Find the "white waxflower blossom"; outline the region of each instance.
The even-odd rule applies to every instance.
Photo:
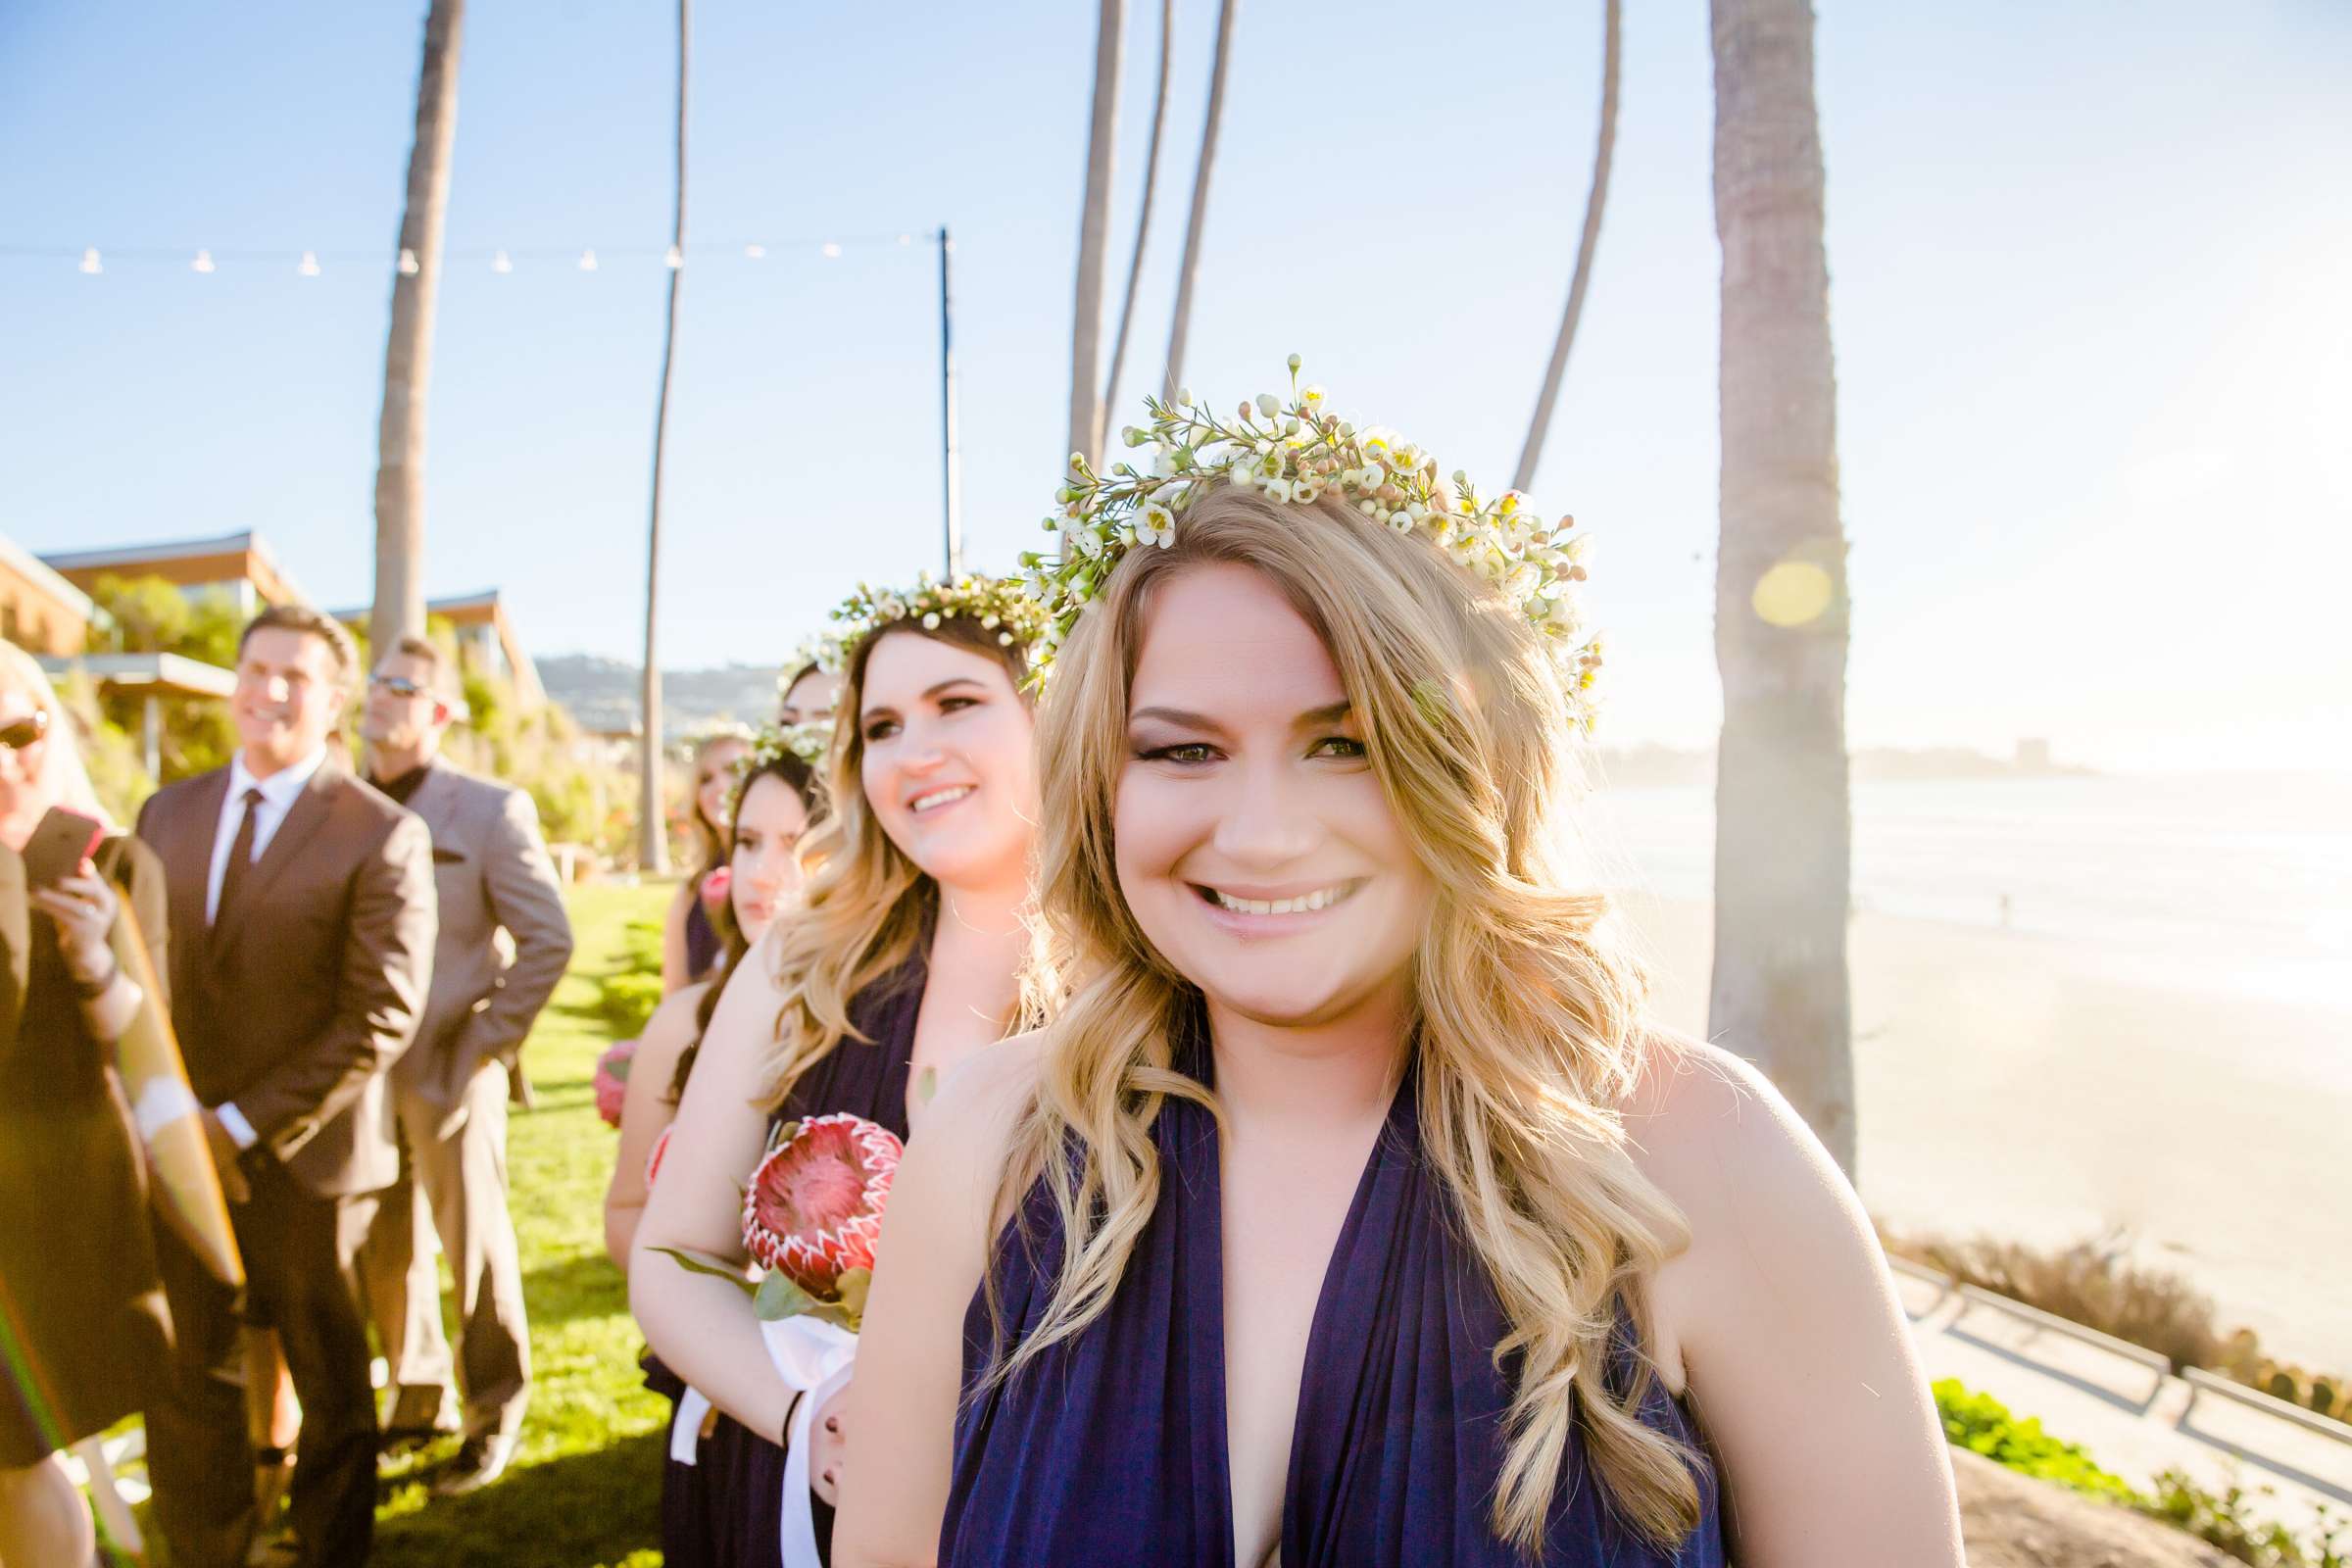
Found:
[[[923,614],[922,623],[926,629],[937,630],[943,621],[939,612],[933,612]]]
[[[1173,513],[1167,508],[1154,501],[1146,503],[1137,515],[1136,523],[1137,543],[1165,549],[1173,544],[1175,520]]]
[[[1260,393],[1254,402],[1260,414],[1270,419],[1279,414],[1281,405],[1278,399],[1271,393]]]
[[[1271,478],[1264,483],[1263,492],[1267,499],[1278,504],[1289,504],[1293,499],[1293,485],[1283,478]]]

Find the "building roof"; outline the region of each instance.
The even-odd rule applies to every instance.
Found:
[[[236,678],[234,671],[177,655],[146,653],[42,658],[37,661],[45,671],[55,676],[80,671],[100,683],[120,689],[147,688],[171,695],[226,698],[234,690]]]
[[[0,561],[86,622],[94,614],[94,604],[87,594],[62,576],[41,559],[24,550],[4,535],[0,535]]]
[[[439,616],[461,627],[488,625],[495,631],[516,688],[526,704],[534,706],[545,701],[545,692],[535,662],[524,648],[506,609],[500,589],[492,588],[468,594],[429,599],[424,607],[428,617]],[[356,627],[365,627],[370,619],[371,606],[341,608],[330,612],[335,619]]]
[[[217,556],[247,556],[293,599],[309,604],[311,597],[298,586],[258,532],[247,530],[229,534],[83,551],[45,554],[41,559],[57,572],[88,572],[159,567],[169,563]]]

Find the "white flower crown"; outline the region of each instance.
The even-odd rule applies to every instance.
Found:
[[[943,582],[924,571],[911,591],[875,590],[862,582],[829,616],[843,625],[837,642],[844,668],[864,640],[887,625],[912,618],[925,628],[936,630],[947,620],[963,615],[995,634],[1000,646],[1030,648],[1036,645],[1047,627],[1044,610],[1013,580],[967,573]]]
[[[1122,431],[1126,446],[1145,449],[1143,466],[1124,461],[1099,475],[1082,454],[1074,454],[1045,530],[1066,534],[1069,549],[1059,556],[1028,551],[1020,557],[1027,591],[1048,617],[1032,667],[1041,679],[1055,651],[1129,549],[1169,546],[1188,508],[1216,481],[1254,488],[1276,503],[1306,505],[1329,493],[1350,503],[1369,520],[1422,537],[1511,601],[1572,666],[1567,683],[1580,719],[1590,727],[1601,652],[1598,635],[1579,640],[1583,627],[1574,588],[1587,577],[1584,537],[1570,538],[1573,516],[1547,526],[1515,490],[1484,501],[1462,471],[1444,485],[1436,460],[1389,430],[1355,425],[1327,412],[1321,387],[1298,388],[1298,355],[1289,357],[1293,392],[1287,405],[1270,393],[1241,404],[1233,419],[1220,418],[1180,390],[1173,404],[1147,397],[1149,424]]]

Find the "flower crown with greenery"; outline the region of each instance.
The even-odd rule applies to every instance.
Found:
[[[916,620],[924,629],[937,630],[945,621],[962,616],[995,633],[1000,646],[1033,649],[1046,630],[1046,612],[1015,580],[966,573],[943,582],[924,571],[911,591],[876,590],[862,583],[829,616],[842,624],[838,644],[844,668],[864,641],[887,626],[906,620]]]
[[[757,732],[751,750],[737,761],[738,788],[755,773],[786,755],[793,756],[821,775],[824,759],[832,740],[833,726],[830,721],[811,721],[789,725],[771,721]]]
[[[842,638],[830,632],[818,632],[805,638],[779,670],[777,695],[780,704],[789,694],[791,685],[800,673],[811,667],[825,674],[841,674],[846,666]]]
[[[1147,397],[1149,424],[1122,431],[1126,446],[1145,449],[1142,465],[1122,461],[1101,475],[1082,454],[1073,454],[1056,498],[1061,510],[1042,526],[1067,536],[1063,554],[1022,553],[1026,590],[1049,617],[1032,667],[1041,679],[1059,646],[1129,549],[1171,545],[1186,511],[1217,480],[1251,488],[1279,504],[1308,504],[1327,494],[1352,504],[1368,520],[1418,535],[1494,586],[1564,655],[1572,703],[1581,721],[1590,727],[1601,652],[1598,635],[1585,638],[1574,586],[1586,579],[1584,537],[1571,538],[1572,516],[1546,525],[1515,490],[1485,500],[1458,469],[1449,486],[1440,482],[1437,460],[1390,430],[1356,425],[1328,412],[1322,387],[1298,388],[1300,358],[1292,355],[1290,402],[1265,393],[1222,418],[1180,390],[1173,404]]]

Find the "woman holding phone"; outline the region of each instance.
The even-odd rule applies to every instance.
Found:
[[[171,1331],[153,1255],[144,1172],[133,1118],[113,1066],[111,1048],[143,1003],[138,985],[120,969],[112,945],[125,888],[158,975],[167,972],[165,885],[161,863],[138,840],[114,832],[89,784],[69,717],[37,663],[15,646],[0,643],[0,1565],[81,1563],[95,1551],[91,1519],[58,1453],[138,1409],[164,1370]],[[85,858],[74,843],[51,876],[45,863],[65,817],[35,836],[53,809],[71,812],[106,835]]]

